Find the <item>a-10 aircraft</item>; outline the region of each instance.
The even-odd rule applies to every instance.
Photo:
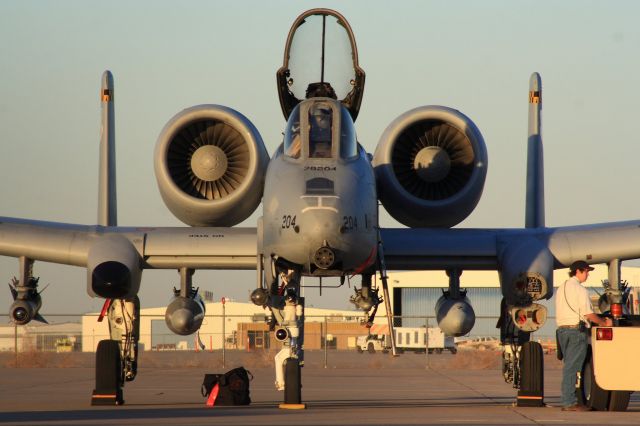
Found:
[[[382,135],[372,157],[357,140],[355,126],[364,92],[365,72],[360,68],[354,35],[346,19],[332,9],[307,10],[296,19],[287,37],[283,65],[277,72],[277,88],[285,120],[284,139],[270,159],[258,130],[245,115],[221,105],[198,105],[179,112],[162,128],[155,150],[155,172],[160,193],[169,210],[189,227],[117,227],[116,211],[113,77],[108,71],[103,74],[98,223],[92,226],[46,222],[0,217],[0,255],[19,258],[19,275],[10,286],[14,300],[9,315],[16,325],[40,319],[41,299],[32,267],[35,260],[86,267],[88,295],[106,299],[102,314],[108,321],[112,339],[98,343],[93,403],[122,404],[122,386],[136,377],[139,305],[138,294],[143,269],[178,269],[181,283],[166,311],[166,322],[173,332],[185,335],[198,331],[204,316],[204,305],[191,280],[196,269],[257,269],[257,288],[251,295],[253,302],[271,310],[275,336],[286,344],[276,358],[276,387],[285,390],[285,401],[299,401],[304,337],[304,300],[300,296],[301,277],[361,277],[361,285],[350,299],[371,323],[379,304],[385,303],[388,323],[393,328],[385,270],[446,270],[450,286],[435,306],[439,326],[446,334],[460,336],[469,333],[475,321],[474,311],[459,282],[463,270],[498,270],[503,299],[500,321],[505,378],[516,386],[538,380],[542,372],[540,345],[528,343],[530,334],[545,324],[546,308],[535,302],[553,296],[553,269],[563,268],[577,260],[609,264],[609,282],[619,283],[620,261],[640,257],[640,221],[553,228],[545,227],[542,149],[540,118],[542,96],[540,76],[534,73],[530,79],[528,152],[525,227],[521,229],[453,229],[473,211],[481,196],[488,166],[487,148],[478,127],[460,111],[442,106],[420,106],[393,119]],[[378,201],[406,229],[379,227]],[[253,213],[262,202],[263,212],[255,228],[233,228]]]

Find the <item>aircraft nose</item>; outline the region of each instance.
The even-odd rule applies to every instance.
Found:
[[[307,210],[303,216],[304,220],[301,224],[301,229],[304,229],[306,235],[321,244],[323,240],[331,240],[340,233],[341,222],[337,213],[337,209],[328,209],[317,208],[319,209]]]

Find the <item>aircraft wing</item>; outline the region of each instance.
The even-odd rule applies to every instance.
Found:
[[[141,269],[174,269],[182,267],[197,269],[256,269],[257,233],[255,228],[197,227],[109,227],[69,224],[0,217],[0,256],[24,257],[34,260],[85,267],[89,265],[89,256],[93,247],[116,237],[129,242],[141,259]]]
[[[614,259],[623,260],[640,258],[640,221],[627,221],[566,227],[513,229],[466,229],[392,228],[381,230],[386,265],[389,270],[414,270],[447,269],[452,268],[478,270],[499,270],[505,256],[515,254],[508,252],[519,251],[523,257],[531,257],[531,251],[536,252],[542,249],[547,249],[552,257],[554,269],[566,267],[576,260],[585,260],[589,263],[605,263]]]

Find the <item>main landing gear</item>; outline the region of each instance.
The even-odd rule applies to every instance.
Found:
[[[544,371],[542,346],[538,343],[530,341],[530,333],[518,329],[513,322],[504,299],[501,304],[501,315],[497,325],[500,330],[500,336],[503,347],[502,360],[502,371],[505,382],[513,384],[514,388],[518,389],[517,398],[517,405],[523,407],[544,407]]]
[[[92,395],[91,405],[124,405],[123,390],[125,382],[134,380],[137,373],[138,341],[139,337],[139,320],[140,304],[137,296],[132,299],[110,299],[106,301],[98,321],[102,321],[105,315],[107,316],[111,339],[101,340],[98,344],[96,353],[95,378],[95,388]]]

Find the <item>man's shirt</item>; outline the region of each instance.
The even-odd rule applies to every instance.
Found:
[[[577,325],[581,321],[585,321],[589,326],[589,322],[585,319],[585,315],[594,313],[592,307],[588,291],[579,281],[576,277],[572,277],[556,289],[555,299],[556,315],[556,323],[558,326],[565,325]]]

